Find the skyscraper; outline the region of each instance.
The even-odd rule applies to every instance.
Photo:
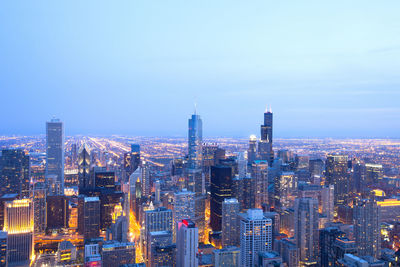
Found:
[[[249,139],[249,146],[247,156],[248,162],[248,166],[251,167],[253,163],[257,158],[257,138],[255,135],[251,135]]]
[[[30,199],[21,199],[19,200],[9,201],[5,203],[5,212],[4,231],[8,232],[8,262],[10,265],[14,264],[23,266],[28,265],[33,255],[34,231],[34,223],[33,204]]]
[[[62,195],[56,195],[54,196],[47,196],[46,200],[47,228],[47,229],[52,230],[57,230],[63,228],[67,228],[68,226],[68,200],[66,196]]]
[[[24,150],[18,149],[4,149],[0,158],[0,192],[2,195],[7,194],[17,194],[21,197],[29,197],[30,175],[30,165],[29,156],[25,154]]]
[[[31,192],[31,199],[33,200],[34,210],[34,223],[35,233],[44,233],[46,229],[47,226],[46,221],[47,223],[46,216],[46,189],[44,184],[42,183],[37,183],[33,186],[33,190]]]
[[[210,192],[211,190],[210,209],[210,224],[213,231],[221,231],[222,215],[222,205],[223,201],[227,198],[232,198],[232,167],[223,165],[211,166],[211,185]]]
[[[222,247],[233,246],[239,246],[239,234],[240,236],[239,227],[239,222],[238,217],[240,208],[238,200],[234,198],[229,199],[225,199],[222,204]]]
[[[49,188],[57,188],[56,191],[63,192],[64,190],[64,130],[63,123],[58,119],[52,119],[51,121],[46,123],[46,180],[50,183],[56,183],[56,185],[52,185],[48,184]],[[48,179],[50,176],[52,179]],[[50,194],[53,192],[49,192]]]
[[[350,189],[351,183],[349,180],[350,177],[347,172],[348,168],[348,159],[347,155],[331,155],[333,154],[327,156],[326,165],[326,184],[330,185],[334,185],[334,201],[335,207],[347,204],[349,196]]]
[[[178,222],[176,227],[177,229],[176,235],[177,253],[176,261],[177,267],[198,267],[198,254],[197,256],[198,248],[198,229],[195,225],[194,222],[189,219],[184,219]]]
[[[80,148],[78,154],[78,168],[79,186],[79,190],[81,191],[95,186],[93,181],[91,181],[90,170],[91,160],[90,155],[90,151],[85,142]]]
[[[240,265],[240,250],[239,248],[234,246],[230,246],[222,249],[214,250],[213,253],[213,263],[214,267],[239,267]]]
[[[261,209],[250,209],[245,213],[240,214],[240,245],[241,253],[240,251],[241,262],[240,266],[245,267],[250,266],[254,266],[257,258],[258,252],[264,252],[272,250],[272,220],[264,216]]]
[[[361,200],[356,200],[353,208],[354,228],[354,235],[356,243],[358,256],[370,256],[374,257],[378,259],[380,255],[381,245],[380,229],[379,216],[379,207],[374,199],[359,199]]]
[[[176,225],[176,224],[186,218],[190,218],[190,219],[195,217],[195,195],[193,192],[187,191],[185,188],[183,191],[175,193],[174,196],[174,201],[173,203],[174,207],[173,212],[174,222],[174,229]],[[176,233],[176,229],[175,228],[174,233]]]
[[[146,266],[152,267],[163,266],[174,266],[175,262],[175,251],[176,247],[173,243],[172,232],[170,231],[155,231],[149,233],[148,237],[147,248]]]
[[[255,161],[252,165],[252,176],[255,180],[255,208],[262,208],[263,203],[264,204],[268,204],[268,161]]]
[[[300,250],[300,261],[302,265],[316,266],[318,259],[318,245],[319,241],[318,228],[318,203],[317,199],[311,198],[305,197],[307,198],[296,198],[295,203],[295,216],[294,220],[295,224],[295,241],[297,245]]]
[[[90,197],[80,196],[78,202],[78,232],[83,235],[85,239],[95,238],[99,236],[100,226],[100,201],[98,197]]]
[[[258,154],[259,152],[259,158],[262,160],[267,160],[270,166],[272,166],[272,164],[274,157],[274,153],[272,143],[273,145],[273,114],[271,110],[266,110],[264,114],[264,123],[261,127],[261,139],[259,143]]]
[[[188,128],[189,126],[188,135],[188,168],[192,169],[201,168],[202,164],[202,121],[200,117],[200,115],[194,114],[193,114],[191,118],[188,122]]]

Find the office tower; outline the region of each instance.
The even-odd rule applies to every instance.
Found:
[[[115,190],[116,189],[115,172],[113,171],[109,171],[104,167],[94,167],[92,172],[94,176],[94,186],[97,188],[102,188],[106,189]]]
[[[184,188],[183,191],[175,193],[174,196],[173,206],[174,206],[173,212],[174,224],[174,229],[176,225],[176,224],[186,218],[194,218],[195,216],[195,194],[192,192],[188,191]],[[176,228],[174,231],[174,236],[176,233]]]
[[[288,265],[286,266],[294,267],[298,267],[299,265],[299,253],[300,255],[299,249],[293,240],[285,238],[277,241],[279,248],[280,255],[282,256],[282,260]]]
[[[7,267],[8,265],[8,246],[7,241],[8,237],[8,233],[4,231],[0,231],[0,267]]]
[[[371,199],[361,199],[356,201],[353,207],[354,229],[354,235],[357,247],[357,255],[362,256],[371,256],[376,258],[380,258],[381,242],[380,232],[379,213],[379,208],[375,200]]]
[[[264,217],[263,213],[261,209],[250,209],[245,213],[240,214],[240,236],[241,262],[240,266],[244,267],[249,266],[254,266],[256,263],[258,252],[272,251],[272,220],[268,218]]]
[[[76,142],[75,144],[74,142],[71,146],[71,155],[72,165],[75,166],[76,166],[77,161],[78,157],[78,150]]]
[[[318,244],[319,240],[318,229],[318,200],[311,198],[296,198],[295,203],[295,215],[294,219],[295,225],[295,241],[297,245],[300,250],[300,260],[301,264],[306,265],[313,265],[317,264],[318,260]]]
[[[112,215],[114,211],[115,207],[121,203],[121,199],[123,199],[123,193],[120,191],[106,190],[100,189],[99,191],[95,190],[94,194],[89,195],[91,196],[98,197],[100,201],[100,229],[104,231],[111,226],[112,222],[113,222]]]
[[[252,167],[252,176],[255,180],[255,208],[262,208],[263,204],[268,204],[268,161],[254,161]]]
[[[203,166],[202,170],[204,177],[205,188],[208,193],[210,190],[210,172],[211,166],[214,166],[218,164],[220,160],[225,159],[225,150],[221,148],[220,149],[216,143],[206,143],[202,145],[202,164]]]
[[[245,177],[247,175],[248,169],[246,156],[244,152],[238,152],[237,156],[238,174],[239,177]]]
[[[90,170],[91,164],[90,151],[86,144],[87,143],[84,143],[79,150],[78,155],[78,170],[79,190],[81,191],[90,188],[94,187],[94,181],[91,180]]]
[[[17,194],[21,197],[29,197],[30,175],[30,165],[29,156],[25,154],[24,150],[16,149],[3,149],[2,154],[0,158],[0,172],[0,191],[1,195],[8,194]]]
[[[19,199],[21,200],[7,201],[5,204],[5,212],[4,231],[8,232],[8,265],[19,264],[23,266],[25,264],[29,265],[34,253],[33,247],[34,239],[34,223],[33,204],[30,199]]]
[[[52,191],[64,192],[64,130],[63,123],[58,119],[53,119],[49,122],[46,122],[46,180],[48,183],[49,188],[52,188]],[[57,193],[49,191],[49,194]],[[48,180],[51,176],[52,180]]]
[[[143,161],[141,165],[141,169],[142,173],[141,176],[142,192],[142,196],[146,197],[146,198],[150,197],[151,192],[150,181],[150,167],[148,163],[144,161]]]
[[[210,192],[211,190],[210,209],[210,224],[213,231],[221,231],[222,209],[222,202],[227,198],[232,198],[232,167],[222,165],[218,165],[211,167],[211,185]]]
[[[333,254],[334,261],[334,265],[332,266],[339,266],[339,265],[338,261],[343,258],[345,254],[355,254],[357,253],[357,249],[356,244],[354,240],[351,240],[346,237],[339,237],[334,241],[333,248],[334,256]]]
[[[128,228],[129,224],[128,219],[126,216],[119,216],[116,220],[111,226],[110,232],[111,232],[112,239],[113,241],[117,241],[123,243],[127,242],[128,240]]]
[[[320,266],[324,267],[335,266],[335,255],[336,257],[335,249],[336,251],[335,243],[336,239],[345,237],[345,233],[338,229],[338,227],[326,227],[328,228],[321,229],[319,233],[319,237],[320,257]]]
[[[78,200],[78,230],[79,234],[83,235],[85,239],[89,239],[98,237],[100,229],[100,201],[98,197],[90,197],[80,196]]]
[[[0,229],[2,229],[4,228],[5,214],[5,203],[8,201],[12,201],[18,198],[18,194],[5,194],[0,197]]]
[[[311,177],[316,176],[322,176],[324,169],[324,161],[321,159],[310,159],[309,162],[309,170]]]
[[[176,247],[172,240],[173,240],[172,233],[171,231],[153,231],[155,232],[150,232],[148,236],[147,249],[146,266],[150,267],[165,266],[174,266],[175,262],[175,251]]]
[[[35,183],[31,192],[31,199],[33,200],[34,212],[34,223],[35,233],[44,233],[47,227],[46,212],[46,186],[42,183]]]
[[[160,199],[161,195],[161,189],[160,180],[157,179],[154,184],[155,190],[155,201],[156,203],[160,203],[161,197]]]
[[[103,243],[102,250],[102,266],[122,266],[126,264],[131,264],[135,263],[135,243],[128,242],[124,243],[121,243],[117,241],[107,241]]]
[[[272,164],[274,157],[273,146],[272,148],[273,140],[273,114],[271,110],[266,110],[264,114],[264,123],[261,127],[261,139],[258,145],[258,149],[259,157],[262,160],[267,160],[270,166],[272,166]]]
[[[238,217],[240,209],[238,200],[234,198],[229,199],[225,199],[222,204],[222,247],[233,246],[239,246],[239,222]]]
[[[279,210],[283,210],[288,208],[293,205],[292,204],[290,198],[290,197],[297,188],[297,178],[294,172],[282,172],[281,174],[275,177],[274,182],[274,203],[275,209]]]
[[[77,256],[77,248],[69,241],[63,241],[58,244],[58,249],[56,255],[58,264],[67,265],[72,263],[76,260]]]
[[[62,195],[57,195],[59,196],[47,196],[46,201],[47,224],[47,229],[52,230],[58,230],[62,228],[68,228],[68,198]]]
[[[247,155],[248,163],[249,168],[257,158],[257,138],[255,135],[251,135],[249,139],[249,146]]]
[[[336,266],[348,266],[373,267],[381,267],[390,266],[383,260],[378,260],[372,257],[356,255],[358,256],[356,256],[352,254],[345,254],[343,258],[338,260],[338,265]]]
[[[326,217],[328,222],[329,222],[333,221],[334,217],[334,186],[332,185],[327,185],[322,187],[321,192],[321,202],[322,212]]]
[[[197,254],[198,250],[198,229],[193,222],[189,219],[184,219],[177,223],[176,228],[177,229],[176,234],[176,243],[177,247],[176,266],[178,267],[198,267],[198,258]]]
[[[229,246],[231,247],[226,247],[222,249],[218,249],[213,251],[213,266],[216,267],[239,267],[240,265],[240,248],[233,246]]]
[[[335,207],[347,204],[349,196],[351,182],[349,181],[348,168],[348,157],[345,155],[331,155],[333,154],[327,156],[325,173],[326,177],[326,185],[334,185],[334,201]]]
[[[190,169],[194,169],[201,168],[202,164],[202,121],[200,117],[201,116],[194,113],[188,121],[188,168]]]

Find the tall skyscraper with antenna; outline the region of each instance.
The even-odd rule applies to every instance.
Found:
[[[271,107],[268,111],[268,106],[266,110],[264,113],[264,123],[261,127],[261,136],[258,149],[259,154],[259,158],[262,160],[266,160],[268,161],[270,166],[271,166],[274,158],[274,154],[272,144],[273,146],[273,115]]]

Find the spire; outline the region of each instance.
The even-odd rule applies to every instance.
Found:
[[[268,111],[268,103],[266,106],[265,113],[269,112]]]
[[[197,104],[198,103],[194,102],[194,115],[197,115]]]
[[[269,112],[272,113],[272,106],[270,104],[270,108]]]

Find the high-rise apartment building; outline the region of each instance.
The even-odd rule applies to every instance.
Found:
[[[233,246],[239,246],[239,239],[240,231],[239,219],[238,214],[239,216],[240,206],[238,200],[234,198],[229,199],[225,199],[222,204],[222,247]]]
[[[262,208],[263,204],[268,204],[268,165],[268,161],[255,161],[252,165],[252,176],[255,180],[255,208]]]
[[[192,192],[188,191],[184,189],[183,191],[175,193],[174,196],[173,206],[174,206],[173,212],[174,224],[174,234],[176,234],[176,225],[177,223],[182,221],[182,219],[189,218],[191,219],[195,217],[195,194]]]
[[[177,267],[198,267],[198,229],[195,225],[194,222],[189,219],[184,219],[177,223],[176,228],[177,229],[176,234],[176,245],[177,247],[176,264]]]
[[[249,266],[254,266],[259,252],[264,252],[272,250],[272,220],[264,216],[262,209],[250,209],[245,213],[240,214],[240,246],[241,262],[240,266],[244,267]]]
[[[230,246],[222,249],[218,249],[213,251],[213,266],[216,267],[239,267],[240,265],[240,248],[234,246]]]
[[[355,239],[357,248],[357,256],[370,256],[374,257],[378,259],[380,257],[381,245],[379,214],[379,207],[374,199],[361,199],[355,201],[353,208],[354,234]]]
[[[46,122],[46,180],[50,189],[49,194],[56,194],[64,191],[64,130],[63,123],[58,119],[53,119],[49,122]]]

